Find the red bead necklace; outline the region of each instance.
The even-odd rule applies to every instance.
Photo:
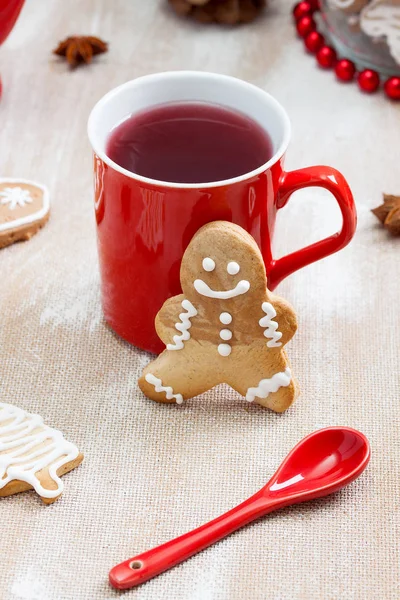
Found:
[[[375,70],[367,69],[357,72],[354,62],[346,58],[338,59],[336,52],[333,47],[325,44],[325,38],[317,29],[313,14],[320,9],[319,0],[303,0],[295,5],[293,11],[297,31],[300,37],[303,38],[306,49],[311,53],[316,55],[317,62],[322,68],[329,69],[334,69],[336,76],[340,81],[347,82],[353,81],[355,77],[360,88],[363,92],[370,93],[374,93],[379,89],[381,82],[379,74]],[[400,100],[400,76],[391,76],[384,82],[383,89],[387,97],[392,100]]]

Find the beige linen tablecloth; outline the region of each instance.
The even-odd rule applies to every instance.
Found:
[[[331,74],[317,69],[293,34],[290,0],[271,2],[270,11],[253,25],[236,29],[200,26],[177,18],[161,0],[68,0],[28,0],[16,27],[0,52],[4,91],[0,106],[0,175],[35,179],[49,185],[53,207],[50,223],[30,241],[0,251],[0,399],[41,414],[48,423],[61,429],[85,454],[84,464],[64,478],[65,493],[53,506],[45,507],[33,492],[0,500],[0,596],[2,600],[109,600],[120,596],[107,585],[108,570],[116,563],[193,528],[231,508],[262,486],[297,440],[319,427],[343,424],[361,429],[372,442],[372,461],[360,479],[334,497],[286,509],[261,520],[124,597],[145,600],[356,600],[399,599],[399,411],[399,349],[400,243],[379,226],[369,209],[380,203],[382,191],[400,194],[399,108],[378,96],[362,96],[354,85],[338,85]],[[86,121],[92,105],[107,90],[133,77],[155,71],[184,68],[210,70],[245,78],[273,94],[285,105],[293,123],[293,139],[288,156],[288,169],[326,162],[343,171],[352,186],[358,206],[359,228],[349,248],[288,278],[278,289],[298,310],[300,328],[288,349],[303,392],[295,405],[281,416],[247,403],[228,388],[221,387],[181,406],[161,406],[142,397],[136,379],[150,357],[117,338],[106,326],[101,314],[92,195],[91,154],[86,135]],[[324,191],[298,193],[278,217],[275,252],[278,256],[337,230],[340,221],[336,204]],[[110,51],[89,66],[72,72],[50,55],[53,47],[66,35],[92,33],[110,41]]]

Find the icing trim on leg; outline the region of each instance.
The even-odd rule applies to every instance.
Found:
[[[159,393],[165,392],[168,400],[175,398],[177,404],[183,404],[183,398],[181,394],[174,394],[172,387],[168,386],[162,386],[162,380],[149,373],[145,375],[145,380],[150,384],[154,386],[156,392]]]
[[[285,372],[280,372],[273,375],[271,378],[263,379],[260,381],[257,387],[249,388],[246,394],[246,400],[250,402],[254,401],[256,397],[264,399],[267,398],[270,393],[276,392],[282,387],[288,387],[291,381],[291,372],[290,368],[286,368]]]
[[[276,311],[271,303],[265,301],[262,305],[262,309],[267,315],[259,320],[259,325],[265,329],[264,336],[271,339],[267,343],[267,347],[278,347],[282,345],[279,341],[282,337],[282,333],[277,330],[279,326],[277,322],[272,320],[277,316]]]
[[[186,312],[180,314],[179,317],[182,322],[174,324],[176,329],[181,332],[181,335],[175,335],[173,338],[174,344],[167,344],[167,350],[181,350],[184,346],[184,342],[189,340],[191,336],[189,330],[191,326],[191,322],[190,319],[198,314],[197,310],[195,308],[189,300],[184,299],[181,304],[182,307]]]

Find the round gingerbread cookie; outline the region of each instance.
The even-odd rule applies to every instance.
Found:
[[[295,312],[287,302],[268,291],[265,267],[259,248],[253,238],[242,228],[229,222],[217,221],[204,226],[194,236],[183,256],[180,276],[183,293],[166,301],[156,317],[156,332],[166,345],[165,351],[145,368],[138,384],[146,396],[160,402],[174,402],[181,404],[184,400],[198,395],[221,383],[230,385],[250,402],[254,402],[278,412],[286,411],[299,392],[284,347],[294,334],[297,327]]]
[[[0,249],[15,242],[29,239],[46,223],[49,218],[50,210],[49,193],[46,187],[33,181],[21,179],[12,179],[0,178]]]

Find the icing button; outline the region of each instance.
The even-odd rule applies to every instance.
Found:
[[[218,351],[221,356],[225,357],[229,356],[232,350],[231,346],[228,344],[219,344],[218,347]]]
[[[221,323],[225,325],[229,325],[232,321],[232,317],[230,313],[226,312],[222,312],[224,313],[221,313],[219,319]]]
[[[228,329],[223,329],[220,331],[220,335],[221,339],[227,341],[231,339],[232,337],[232,331]]]

